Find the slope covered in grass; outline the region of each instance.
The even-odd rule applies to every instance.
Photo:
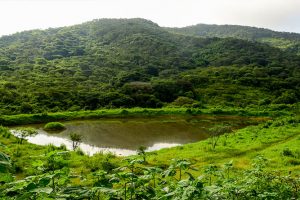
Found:
[[[193,160],[196,166],[201,167],[211,164],[221,165],[232,160],[237,169],[246,169],[250,167],[253,159],[259,155],[263,156],[269,160],[268,169],[271,170],[275,170],[292,171],[298,174],[300,171],[300,157],[299,153],[300,137],[300,129],[299,118],[289,117],[287,118],[277,119],[273,121],[271,120],[256,126],[251,126],[238,130],[233,133],[221,135],[215,148],[213,148],[211,143],[212,139],[169,149],[165,149],[157,152],[157,155],[152,155],[148,158],[154,162],[164,163],[173,158],[187,158]]]

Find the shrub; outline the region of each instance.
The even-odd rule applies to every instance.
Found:
[[[282,155],[285,156],[290,157],[294,157],[293,153],[289,148],[285,148],[282,152]]]
[[[55,131],[59,130],[63,130],[65,129],[65,125],[59,122],[51,122],[47,123],[44,127],[45,130]]]
[[[56,147],[52,144],[48,144],[46,150],[47,154],[48,153],[52,151],[55,151],[56,149]]]
[[[181,96],[179,97],[171,103],[175,106],[188,107],[192,107],[193,104],[198,102],[196,102],[196,101],[188,97],[181,97]]]
[[[8,128],[6,128],[2,126],[0,126],[0,135],[1,135],[5,138],[10,138],[11,134]]]
[[[90,170],[92,172],[94,172],[98,170],[104,170],[108,172],[111,172],[113,169],[118,167],[117,163],[114,163],[112,159],[110,159],[115,157],[116,156],[109,153],[107,154],[102,153],[104,152],[100,152],[95,154],[91,157],[86,158],[85,162],[86,164],[86,168]]]
[[[123,115],[128,115],[129,113],[129,111],[125,110],[123,110],[119,113]]]
[[[294,152],[293,156],[294,154],[294,157],[300,159],[300,150],[298,149]]]
[[[58,148],[60,150],[67,151],[67,146],[65,144],[61,144]]]
[[[291,160],[290,158],[287,162],[287,164],[295,166],[300,165],[300,160],[292,158]]]
[[[82,155],[86,155],[85,154],[83,150],[81,148],[77,147],[75,151],[77,155],[84,156]]]
[[[192,111],[189,107],[186,111],[187,114],[192,114]]]
[[[116,164],[108,160],[101,162],[101,166],[104,171],[110,172],[114,169],[118,167]]]

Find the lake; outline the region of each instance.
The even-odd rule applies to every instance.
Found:
[[[40,145],[46,145],[51,144],[58,146],[65,144],[68,149],[72,149],[72,143],[70,140],[70,133],[82,134],[83,138],[80,148],[87,154],[91,155],[98,152],[111,152],[120,156],[124,156],[136,154],[136,150],[141,146],[145,146],[148,151],[152,151],[181,145],[207,139],[210,135],[209,129],[219,125],[223,125],[230,126],[234,129],[242,128],[248,125],[257,124],[266,119],[262,118],[227,116],[208,116],[204,115],[194,116],[167,116],[148,117],[138,118],[125,118],[73,121],[63,122],[67,128],[60,132],[48,132],[43,129],[44,124],[27,125],[26,127],[33,127],[38,130],[38,134],[32,137],[27,138],[29,142]],[[10,129],[14,130],[15,126]]]

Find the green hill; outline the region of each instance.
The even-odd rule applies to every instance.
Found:
[[[246,31],[235,36],[230,27],[227,34],[213,30],[202,37],[185,29],[167,29],[145,19],[100,19],[74,26],[51,29],[27,31],[0,38],[0,199],[145,199],[185,200],[202,199],[299,199],[300,178],[300,120],[299,116],[300,86],[300,57],[295,49],[266,43],[265,39],[275,41],[280,40],[297,42],[296,34],[289,34],[285,37],[271,34],[285,34],[266,31],[267,36],[259,36],[254,32]],[[106,119],[98,128],[107,135],[113,130],[121,130],[119,140],[127,140],[126,131],[120,129],[133,129],[136,137],[145,137],[138,132],[154,126],[161,126],[154,136],[162,135],[160,131],[170,132],[175,129],[189,137],[187,125],[192,127],[192,134],[211,136],[205,140],[151,152],[147,151],[158,147],[138,147],[137,155],[122,157],[102,150],[90,157],[84,153],[79,144],[90,146],[86,138],[101,137],[95,133],[93,137],[85,134],[95,123],[88,123],[82,129],[79,121],[64,126],[60,121]],[[38,133],[34,123],[47,123],[43,129],[59,125],[61,129],[69,129],[73,151],[68,151],[65,144],[58,146],[59,140],[46,146],[32,144],[26,139]],[[14,131],[1,125],[24,125],[24,127],[11,127]],[[165,145],[165,134],[156,141]],[[116,123],[127,124],[117,129],[112,127]],[[67,140],[67,132],[59,136]],[[182,125],[167,129],[178,122]],[[158,109],[145,109],[162,107]]]
[[[215,25],[201,24],[197,24],[197,25],[180,28],[165,28],[170,32],[193,36],[208,37],[230,38],[229,37],[240,39],[265,43],[275,47],[283,49],[292,52],[300,53],[300,34],[296,33],[282,32],[278,32],[263,28],[259,28],[246,26],[232,25]]]
[[[277,103],[294,103],[299,101],[300,58],[292,52],[284,51],[259,42],[230,38],[202,38],[173,33],[150,21],[142,19],[100,19],[74,26],[43,30],[35,30],[18,33],[0,38],[0,100],[1,114],[32,113],[49,111],[78,110],[84,109],[91,110],[106,107],[160,107],[164,105],[169,105],[173,102],[177,105],[194,104],[189,106],[222,105],[244,106]]]

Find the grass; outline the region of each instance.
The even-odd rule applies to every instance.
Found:
[[[209,138],[207,140],[168,149],[163,149],[154,153],[150,154],[148,159],[150,163],[163,165],[173,158],[184,158],[192,160],[195,164],[195,166],[201,169],[205,166],[212,164],[221,165],[230,161],[233,160],[235,167],[240,170],[244,170],[249,168],[252,161],[257,155],[262,155],[269,160],[268,170],[294,171],[300,174],[300,154],[299,150],[300,142],[300,122],[299,117],[297,118],[288,117],[274,120],[255,126],[250,126],[236,131],[236,132],[226,135],[221,136],[215,149],[212,149]],[[294,156],[283,156],[282,153],[287,147],[292,151]]]
[[[36,166],[37,168],[40,161],[45,162],[47,153],[54,151],[64,151],[66,150],[64,146],[58,147],[51,145],[43,146],[32,144],[24,140],[23,144],[18,144],[18,140],[16,137],[9,133],[8,129],[0,126],[0,140],[1,144],[0,147],[0,151],[10,156],[12,162],[13,168],[13,172],[18,180],[22,179],[25,177],[35,175],[36,171]],[[82,173],[87,174],[96,169],[101,169],[102,162],[110,162],[117,166],[121,161],[122,159],[113,155],[107,154],[98,153],[92,157],[85,155],[79,154],[75,151],[70,151],[70,155],[66,161],[71,169],[73,174],[80,174]]]
[[[21,125],[43,123],[51,122],[56,121],[65,121],[85,119],[115,118],[122,117],[134,117],[141,116],[145,117],[149,116],[168,115],[197,115],[201,114],[216,115],[227,115],[250,116],[276,116],[289,115],[290,113],[289,111],[285,111],[269,110],[253,108],[245,109],[236,108],[212,107],[204,109],[192,108],[183,108],[166,107],[158,109],[142,108],[118,109],[105,109],[90,111],[64,112],[50,113],[30,114],[8,115],[4,115],[0,116],[0,125],[6,126]]]
[[[64,130],[65,129],[65,125],[59,122],[51,122],[47,123],[44,127],[45,130],[54,131],[60,130]]]

